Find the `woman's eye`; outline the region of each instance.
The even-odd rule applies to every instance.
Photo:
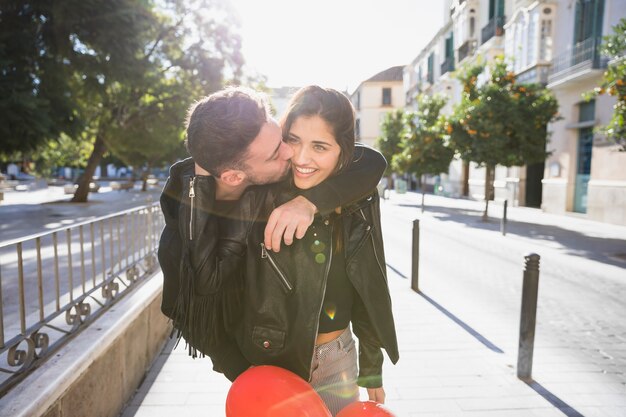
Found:
[[[315,144],[314,149],[320,151],[325,151],[326,149],[326,147],[322,145],[316,145]]]

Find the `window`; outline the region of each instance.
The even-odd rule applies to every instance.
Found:
[[[489,18],[490,20],[496,17],[500,17],[504,16],[504,0],[490,0],[489,3]]]
[[[604,0],[577,0],[576,4],[575,17],[574,44],[579,43],[591,38],[596,38],[601,36],[602,30],[602,23]]]
[[[579,103],[579,122],[586,122],[595,120],[595,100],[591,100]]]
[[[427,73],[427,81],[431,84],[433,84],[434,80],[434,53],[431,53],[428,58],[427,66],[428,64]]]
[[[390,106],[391,104],[391,88],[383,88],[382,91],[382,105],[385,106]]]

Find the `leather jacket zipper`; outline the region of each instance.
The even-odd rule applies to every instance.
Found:
[[[195,189],[194,188],[195,177],[191,177],[189,187],[190,209],[189,232],[189,240],[193,240],[193,226],[195,214],[194,211]]]
[[[261,259],[267,259],[272,267],[272,269],[276,272],[285,288],[289,292],[293,291],[293,287],[279,267],[271,255],[270,255],[265,246],[264,243],[260,243],[261,249]]]
[[[383,277],[386,277],[385,268],[384,270],[380,262],[376,249],[372,233],[369,233],[369,234],[371,238],[372,246],[375,258]],[[366,218],[362,209],[360,209],[361,216],[362,216],[365,221]],[[368,230],[370,230],[370,226],[368,226]]]
[[[331,247],[329,253],[328,261],[323,279],[323,287],[322,298],[320,302],[318,312],[316,316],[317,320],[314,333],[315,337],[313,343],[312,349],[311,362],[309,368],[309,376],[308,381],[310,382],[311,379],[313,363],[315,359],[315,343],[319,329],[319,318],[322,312],[324,296],[326,291],[328,277],[332,261],[333,255],[333,247],[331,243]],[[330,230],[331,242],[333,241],[333,227],[331,223]]]

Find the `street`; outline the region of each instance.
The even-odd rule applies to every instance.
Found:
[[[520,208],[511,210],[508,227],[506,237],[500,233],[501,207],[490,205],[490,222],[484,224],[480,219],[484,203],[427,195],[425,213],[421,213],[418,196],[408,194],[383,201],[383,226],[388,267],[406,277],[410,286],[411,260],[405,248],[411,246],[413,219],[420,218],[420,263],[419,286],[425,295],[444,308],[478,334],[504,352],[512,368],[517,365],[522,280],[525,254],[535,252],[541,256],[533,378],[558,397],[561,387],[579,383],[581,395],[596,395],[600,406],[603,395],[622,395],[626,394],[626,270],[626,228],[574,219],[561,216],[562,227],[548,224],[547,215],[535,209]],[[594,382],[602,382],[602,392],[594,392]],[[607,385],[615,388],[606,393]],[[560,398],[566,402],[574,399]]]

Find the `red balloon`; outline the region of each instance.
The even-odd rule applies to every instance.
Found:
[[[372,401],[359,401],[350,404],[344,408],[338,413],[336,417],[396,417],[390,411],[386,409],[379,403]]]
[[[229,390],[226,400],[226,417],[332,417],[323,400],[307,382],[297,375],[285,369],[275,366],[263,365],[253,367],[245,371],[234,381]]]

